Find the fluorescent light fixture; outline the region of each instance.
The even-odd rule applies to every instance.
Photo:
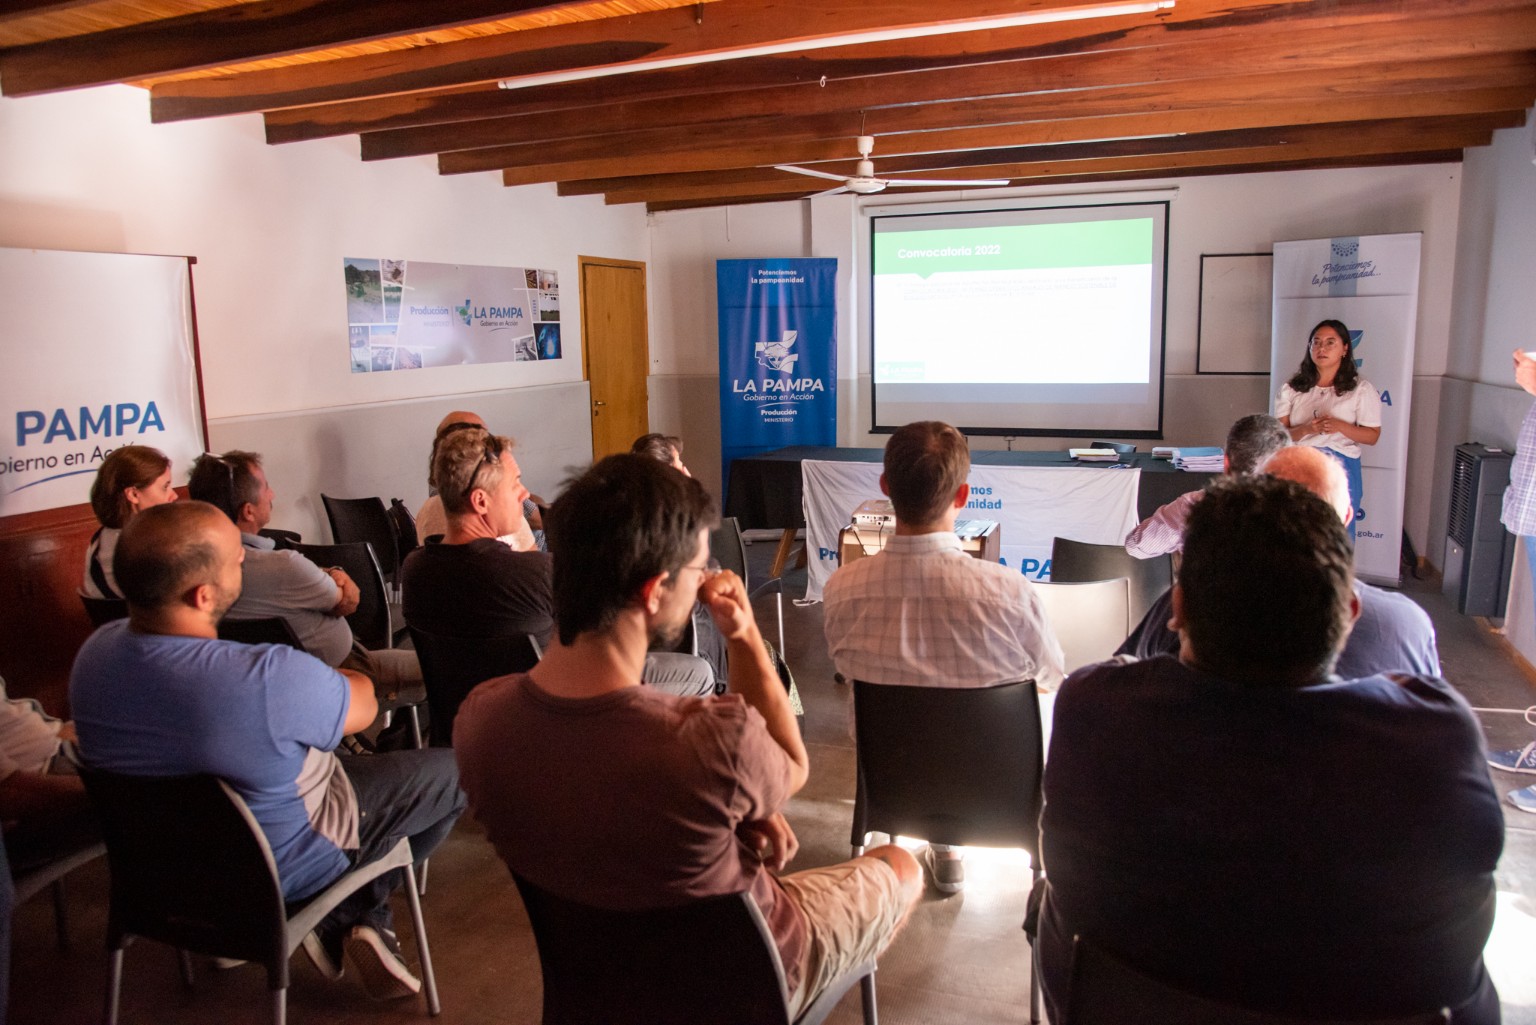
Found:
[[[780,42],[725,50],[532,75],[501,80],[498,85],[505,90],[563,83],[637,72],[691,66],[759,56],[977,31],[1150,13],[1175,8],[1175,0],[1146,0],[1146,2],[1115,3],[978,18],[960,21],[858,32],[807,40]]]

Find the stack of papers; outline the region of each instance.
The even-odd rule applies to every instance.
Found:
[[[1119,454],[1115,449],[1101,448],[1068,448],[1069,456],[1080,461],[1092,461],[1115,462],[1119,461]]]
[[[1181,447],[1174,450],[1173,460],[1176,467],[1187,471],[1220,473],[1224,471],[1224,459],[1223,450],[1219,447]]]
[[[1177,451],[1174,447],[1158,446],[1152,449],[1151,454],[1154,459],[1172,459]]]

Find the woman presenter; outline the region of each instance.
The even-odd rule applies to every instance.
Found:
[[[1321,322],[1311,331],[1309,347],[1296,373],[1282,386],[1276,401],[1275,415],[1288,430],[1294,443],[1319,448],[1344,465],[1355,515],[1348,526],[1351,539],[1355,537],[1355,519],[1359,518],[1362,493],[1361,446],[1376,445],[1381,433],[1381,403],[1378,391],[1358,374],[1348,329],[1340,320],[1330,319]]]
[[[158,450],[147,446],[128,445],[116,449],[107,455],[100,467],[90,493],[90,502],[101,527],[92,537],[87,551],[81,593],[87,597],[101,599],[121,599],[113,570],[113,556],[122,527],[138,512],[153,506],[174,501],[178,497],[171,484],[171,460]]]

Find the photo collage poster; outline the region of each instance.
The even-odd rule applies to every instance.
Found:
[[[353,374],[469,364],[558,360],[563,356],[558,278],[554,270],[429,263],[399,259],[346,257],[344,263],[350,361]]]

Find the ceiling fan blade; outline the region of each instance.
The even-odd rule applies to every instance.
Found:
[[[886,185],[891,187],[914,186],[1002,186],[1011,184],[1011,180],[1003,179],[940,180],[936,179],[885,179]]]
[[[775,169],[788,172],[836,181],[845,181],[847,176],[843,175],[789,165],[774,165]]]
[[[812,194],[802,198],[810,199],[846,193],[850,191],[845,185],[835,188]]]

